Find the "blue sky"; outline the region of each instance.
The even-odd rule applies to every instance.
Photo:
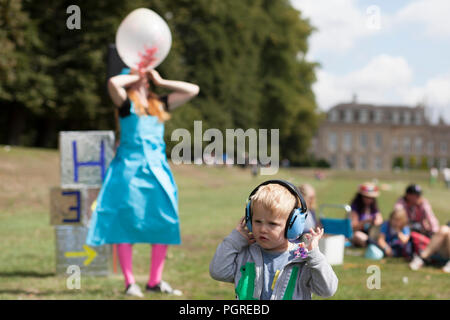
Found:
[[[302,16],[310,19],[312,25],[319,29],[309,39],[309,51],[305,59],[319,62],[322,66],[317,73],[318,80],[313,87],[320,109],[327,110],[338,103],[350,101],[354,93],[360,103],[386,104],[414,106],[423,101],[432,111],[431,115],[435,121],[440,113],[450,124],[450,0],[402,0],[390,1],[346,0],[291,0],[292,5],[302,12]]]

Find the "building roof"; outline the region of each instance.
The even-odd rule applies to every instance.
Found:
[[[420,105],[413,107],[402,105],[377,105],[352,102],[348,103],[341,103],[334,106],[327,112],[329,121],[334,122],[361,123],[379,123],[401,125],[429,125],[430,122],[425,112],[426,110],[425,106]],[[354,111],[349,114],[346,110]]]

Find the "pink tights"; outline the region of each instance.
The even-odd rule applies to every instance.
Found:
[[[167,253],[168,245],[157,244],[153,244],[151,251],[151,261],[150,274],[148,284],[150,286],[154,286],[159,283],[160,283],[162,276],[166,254]],[[134,276],[132,270],[132,244],[124,243],[120,243],[122,244],[117,244],[117,248],[119,260],[121,267],[125,280],[125,284],[126,288],[129,284],[135,283]]]

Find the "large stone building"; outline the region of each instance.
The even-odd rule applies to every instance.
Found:
[[[317,159],[324,159],[328,161],[332,168],[339,169],[374,170],[390,170],[395,166],[428,168],[432,166],[443,168],[450,164],[450,127],[441,121],[436,125],[432,125],[426,115],[425,108],[421,106],[414,107],[396,106],[379,106],[354,103],[339,104],[328,111],[326,119],[321,124],[313,143],[312,149]]]

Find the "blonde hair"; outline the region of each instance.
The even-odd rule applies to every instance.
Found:
[[[402,225],[405,226],[407,225],[409,220],[408,217],[406,210],[403,208],[396,208],[391,212],[389,220],[397,219],[401,219],[402,221]]]
[[[308,209],[316,210],[316,194],[315,190],[313,186],[309,184],[303,184],[298,187],[298,188],[301,194],[302,194],[306,201],[308,201],[310,198],[311,200],[308,204],[307,202]]]
[[[276,216],[288,216],[293,209],[296,203],[296,197],[285,187],[281,185],[275,184],[269,184],[263,186],[259,188],[255,194],[251,198],[251,208],[253,212],[254,204],[259,204],[264,208],[269,211]]]
[[[161,102],[156,94],[150,91],[147,100],[148,104],[148,108],[145,108],[141,103],[139,99],[137,94],[138,94],[136,89],[128,89],[127,93],[131,101],[133,101],[136,108],[135,111],[140,116],[145,115],[149,115],[156,116],[161,123],[170,119],[170,114],[165,111]]]

